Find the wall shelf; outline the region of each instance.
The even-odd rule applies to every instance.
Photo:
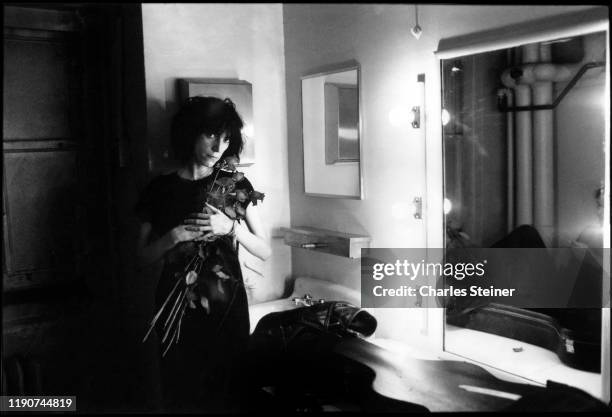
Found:
[[[361,257],[361,248],[369,248],[371,240],[369,236],[339,232],[311,227],[302,226],[287,228],[280,228],[284,235],[284,243],[287,245],[307,250],[312,250],[350,258],[357,259]]]

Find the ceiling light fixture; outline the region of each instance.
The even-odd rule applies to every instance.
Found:
[[[415,25],[411,28],[411,33],[418,41],[422,33],[422,29],[419,25],[418,20],[418,5],[415,4]]]

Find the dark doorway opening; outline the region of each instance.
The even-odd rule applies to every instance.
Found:
[[[4,4],[3,151],[3,314],[2,395],[76,395],[78,411],[110,411],[130,408],[133,397],[126,385],[127,369],[124,282],[130,249],[129,232],[124,226],[129,213],[126,188],[146,175],[146,151],[142,151],[145,135],[145,102],[141,5],[63,4],[31,4]]]

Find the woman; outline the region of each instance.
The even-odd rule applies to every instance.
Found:
[[[171,141],[173,149],[181,164],[177,171],[157,177],[148,185],[135,209],[141,221],[138,245],[139,265],[144,266],[163,258],[164,265],[156,292],[156,311],[160,309],[189,261],[198,251],[199,241],[215,239],[206,243],[205,257],[217,257],[216,262],[224,265],[232,279],[222,282],[208,270],[204,269],[202,282],[216,284],[198,286],[207,292],[202,302],[190,302],[182,318],[179,336],[162,358],[162,379],[165,409],[175,411],[222,411],[231,399],[231,381],[236,372],[235,365],[245,352],[249,334],[248,305],[237,255],[237,243],[256,256],[264,260],[270,256],[270,248],[255,205],[244,203],[246,224],[233,221],[221,211],[207,203],[207,195],[216,179],[233,175],[219,168],[222,158],[239,155],[243,145],[241,130],[243,123],[230,99],[223,100],[211,97],[194,97],[187,100],[172,122]],[[235,189],[253,190],[252,185],[245,177],[235,184]],[[162,324],[166,317],[162,315],[157,323],[158,336],[162,339]]]

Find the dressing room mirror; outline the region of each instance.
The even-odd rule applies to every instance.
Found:
[[[494,304],[456,306],[445,313],[445,350],[542,383],[551,378],[583,388],[595,395],[599,394],[602,316],[601,301],[582,307],[574,301],[586,296],[601,300],[607,277],[602,265],[604,192],[606,157],[606,90],[607,32],[601,31],[532,41],[514,46],[441,59],[445,226],[447,253],[468,248],[503,248],[508,251],[527,248],[545,249],[550,259],[549,271],[567,272],[575,262],[576,272],[568,292],[568,304],[543,308],[538,305],[518,308],[499,301]],[[542,365],[536,372],[520,365],[534,361]],[[510,282],[523,290],[520,276]],[[534,280],[557,279],[556,275],[550,274]]]
[[[304,157],[304,190],[307,195],[320,197],[362,199],[362,187],[360,158],[361,152],[361,120],[359,87],[360,69],[356,61],[345,63],[331,66],[303,76],[301,82],[302,108],[302,126]]]

